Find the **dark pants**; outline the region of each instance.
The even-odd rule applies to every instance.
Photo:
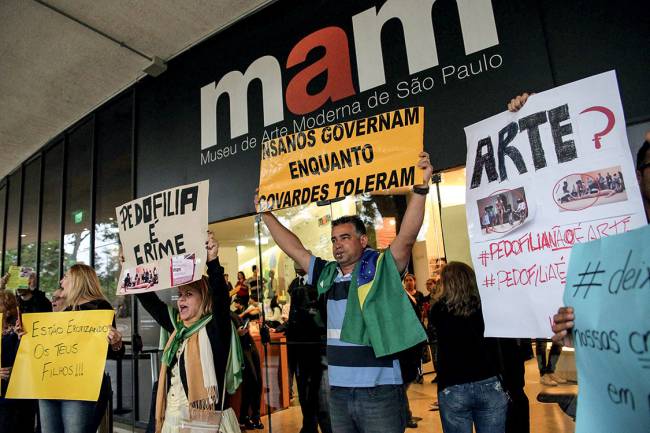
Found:
[[[21,432],[32,433],[35,431],[36,409],[38,404],[38,400],[6,399],[0,397],[0,432]]]
[[[530,432],[529,407],[529,400],[523,389],[520,388],[509,392],[511,400],[508,406],[506,421],[506,433],[526,433]]]
[[[288,368],[289,378],[289,389],[290,395],[293,399],[293,393],[294,375],[295,377],[297,363],[300,347],[296,345],[292,345],[288,340],[287,349]]]
[[[322,397],[322,389],[327,386],[327,371],[321,360],[321,357],[317,350],[314,355],[308,352],[315,350],[309,347],[305,347],[296,355],[296,378],[299,400],[303,417],[303,422],[300,433],[318,433],[319,424],[322,433],[332,433],[327,400]]]
[[[536,352],[540,376],[554,373],[558,361],[562,350],[560,346],[552,343],[552,345],[547,358],[546,351],[546,347],[548,340],[542,339],[536,339]]]
[[[329,400],[332,429],[335,433],[403,433],[406,427],[407,417],[403,385],[382,385],[366,388],[330,387],[330,393]]]
[[[240,411],[240,420],[242,421],[249,417],[254,420],[259,420],[260,416],[261,399],[262,391],[262,380],[259,353],[254,348],[243,350],[245,366],[243,371],[242,396]]]
[[[531,341],[527,339],[497,338],[499,339],[490,338],[486,340],[496,349],[494,357],[499,361],[503,386],[507,391],[510,397],[510,401],[508,405],[506,423],[506,433],[528,433],[530,430],[529,411],[529,401],[527,396],[524,391],[525,381],[525,361],[531,358],[529,354],[532,349]]]
[[[411,384],[410,382],[403,385],[404,389],[404,397],[405,403],[404,401],[407,417],[407,421],[411,420],[412,418],[412,412],[410,408],[410,405],[408,397],[408,390]]]

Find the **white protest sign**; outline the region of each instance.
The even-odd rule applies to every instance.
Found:
[[[205,240],[208,227],[208,205],[209,181],[203,181],[198,183],[185,185],[159,192],[134,200],[116,208],[120,239],[125,260],[118,285],[117,295],[123,295],[153,291],[176,286],[198,280],[201,276],[206,260]]]
[[[611,71],[531,96],[518,113],[504,112],[465,128],[468,149],[466,171],[467,192],[466,207],[471,252],[481,296],[487,336],[512,337],[550,337],[550,318],[561,304],[570,250],[573,245],[625,232],[646,223],[626,133],[625,122],[615,74]]]

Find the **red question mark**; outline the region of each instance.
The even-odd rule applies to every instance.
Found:
[[[594,106],[586,109],[579,113],[582,114],[588,112],[599,112],[604,114],[607,118],[608,123],[606,127],[601,131],[594,134],[593,140],[595,143],[595,148],[600,150],[601,146],[601,138],[609,133],[613,128],[615,124],[615,117],[613,112],[607,108],[602,106]]]

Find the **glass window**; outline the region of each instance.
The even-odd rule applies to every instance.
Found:
[[[93,139],[93,124],[91,120],[80,126],[69,135],[66,156],[66,177],[64,225],[64,271],[77,262],[90,263],[90,252],[91,216],[90,212],[92,164],[91,160]]]
[[[130,336],[130,302],[129,298],[115,296],[120,270],[118,228],[116,219],[115,208],[131,199],[131,131],[132,119],[130,94],[128,96],[98,113],[96,119],[96,149],[95,234],[94,265],[104,293],[116,308],[118,325],[125,336]]]
[[[45,152],[43,158],[44,167],[42,220],[41,227],[41,238],[39,280],[39,288],[49,294],[59,287],[61,219],[62,180],[63,162],[63,142],[61,141]]]
[[[8,205],[6,228],[5,258],[4,261],[6,270],[11,265],[18,264],[18,252],[20,208],[21,187],[22,175],[22,170],[19,169],[9,176],[8,193]]]
[[[23,187],[23,206],[21,232],[21,265],[30,267],[36,269],[37,256],[39,200],[41,168],[41,157],[38,158],[25,165]]]
[[[442,180],[439,185],[440,195],[442,229],[444,234],[444,244],[448,261],[458,261],[466,263],[473,267],[470,251],[466,216],[465,199],[465,167],[451,170],[442,173]]]

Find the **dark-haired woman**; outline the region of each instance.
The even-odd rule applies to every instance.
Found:
[[[244,272],[240,271],[237,274],[237,281],[234,290],[236,291],[235,295],[243,302],[243,305],[248,305],[249,299],[249,288],[246,282],[246,278]]]
[[[0,432],[27,431],[33,430],[34,424],[34,417],[31,417],[31,427],[29,424],[29,417],[19,416],[24,406],[23,400],[5,399],[5,395],[11,373],[15,360],[18,348],[19,340],[15,327],[18,316],[18,303],[16,297],[11,291],[0,290],[0,314],[2,314],[2,321],[0,326],[2,335],[1,339],[0,378]],[[25,401],[29,404],[33,401]]]
[[[484,337],[484,324],[481,307],[481,302],[474,271],[468,265],[458,262],[451,262],[441,270],[441,282],[443,294],[439,301],[430,308],[429,319],[436,329],[438,340],[438,395],[443,431],[447,433],[471,433],[473,424],[479,433],[504,433],[508,399],[501,385],[498,375],[498,364]]]

